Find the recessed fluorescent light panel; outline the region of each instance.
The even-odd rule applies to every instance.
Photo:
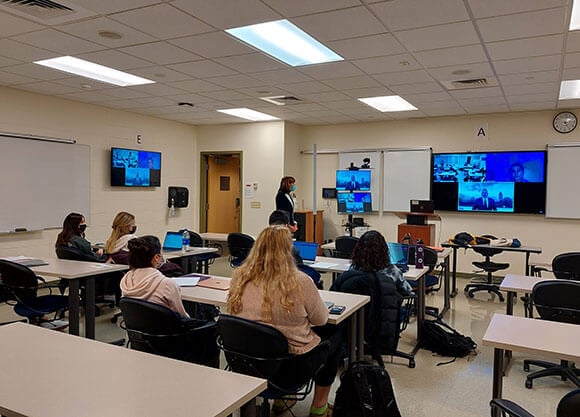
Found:
[[[580,29],[580,3],[576,0],[573,1],[571,20],[570,23],[569,30],[572,31]]]
[[[382,97],[377,97],[359,98],[358,100],[382,112],[391,112],[406,111],[419,110],[408,102],[399,96],[380,96]]]
[[[216,110],[219,112],[227,114],[249,120],[254,121],[261,121],[278,120],[278,118],[267,114],[256,111],[246,108],[236,108],[234,109],[228,109]]]
[[[62,71],[74,74],[119,86],[131,86],[155,83],[155,81],[150,80],[120,71],[104,66],[87,61],[69,56],[65,56],[51,59],[36,61],[34,63]]]
[[[566,81],[562,81],[560,89],[559,100],[578,99],[580,98],[580,80],[568,80]]]
[[[291,66],[299,66],[339,61],[343,60],[343,58],[317,41],[309,35],[293,24],[286,20],[276,21],[241,27],[237,28],[227,29],[226,32],[264,52],[286,63]]]

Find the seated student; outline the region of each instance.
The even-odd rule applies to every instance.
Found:
[[[95,253],[93,250],[90,242],[85,239],[85,231],[87,227],[85,218],[82,214],[76,213],[69,213],[66,217],[63,223],[63,230],[58,234],[55,247],[65,246],[77,248],[85,255],[86,255],[88,260],[93,260],[97,262],[106,260],[107,256],[104,253],[103,249],[98,249]]]
[[[377,231],[372,230],[364,233],[360,238],[353,250],[350,270],[355,270],[366,272],[376,272],[380,279],[389,279],[396,283],[398,292],[402,295],[410,295],[413,291],[409,283],[405,280],[401,271],[395,266],[390,263],[389,252],[385,239],[381,233]]]
[[[329,358],[315,379],[315,389],[310,411],[310,417],[329,416],[328,398],[331,386],[337,374],[339,350],[341,336],[337,326],[313,327],[325,325],[328,319],[328,311],[313,282],[308,276],[298,271],[291,254],[292,242],[291,234],[286,226],[271,226],[264,229],[258,237],[246,261],[235,270],[227,300],[227,307],[230,314],[271,325],[281,331],[288,340],[290,353],[299,354],[308,352],[321,342],[321,337],[329,341],[331,346]],[[276,413],[285,411],[284,402],[275,402],[273,408]],[[296,401],[286,401],[290,408]]]
[[[125,274],[121,281],[120,285],[123,296],[141,299],[165,306],[184,317],[190,317],[185,310],[181,298],[179,286],[170,278],[163,275],[158,269],[164,262],[161,252],[161,244],[158,238],[154,236],[145,236],[133,239],[128,242],[130,271]]]
[[[294,231],[292,225],[290,225],[290,218],[287,212],[280,210],[275,210],[270,214],[269,219],[269,225],[271,226],[278,225],[287,226],[292,233]],[[298,250],[293,245],[292,250],[292,255],[297,265],[300,265],[304,263],[302,258]]]
[[[111,254],[115,254],[122,251],[127,253],[129,250],[128,245],[128,241],[137,237],[135,234],[137,228],[135,222],[135,215],[122,211],[117,214],[113,220],[112,229],[113,229],[105,245],[105,253]]]

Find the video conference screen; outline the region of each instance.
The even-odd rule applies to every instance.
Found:
[[[371,170],[336,170],[336,187],[337,191],[369,191],[371,184]]]
[[[507,152],[450,153],[433,155],[432,196],[436,210],[459,211],[474,211],[543,214],[545,210],[546,188],[546,151],[513,151]]]
[[[111,148],[111,186],[142,187],[147,187],[160,186],[161,166],[161,152],[156,152],[139,150],[116,148]]]
[[[349,214],[354,213],[367,213],[372,212],[372,196],[371,192],[339,192],[337,196],[337,207],[339,213],[345,213]]]

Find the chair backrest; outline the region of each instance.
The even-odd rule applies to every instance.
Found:
[[[313,281],[318,288],[322,289],[321,286],[321,274],[313,268],[310,266],[302,263],[297,265],[297,268],[302,272],[303,272],[309,276]]]
[[[100,262],[96,258],[89,255],[83,252],[79,249],[75,247],[65,246],[57,246],[55,249],[57,257],[60,259],[81,261],[92,262]]]
[[[202,247],[203,245],[203,240],[199,234],[195,232],[191,231],[189,231],[190,239],[190,246],[193,247]]]
[[[557,410],[556,417],[576,417],[579,415],[580,405],[580,390],[574,390],[565,395],[560,401],[558,405]]]
[[[122,250],[120,251],[110,255],[114,263],[118,264],[129,265],[129,252],[127,251]]]
[[[531,297],[541,319],[576,324],[580,324],[580,281],[558,280],[539,281],[533,288]]]
[[[2,296],[8,299],[13,299],[20,302],[25,302],[37,297],[38,283],[38,279],[34,272],[29,267],[5,260],[0,260],[0,282],[3,288]]]
[[[344,258],[349,259],[352,255],[354,248],[358,242],[359,238],[348,236],[338,236],[335,241],[335,257]]]
[[[245,259],[248,255],[254,243],[254,239],[250,236],[242,233],[229,233],[227,239],[228,248],[231,255],[239,260]]]
[[[217,346],[215,342],[217,334],[217,325],[213,322],[206,322],[195,320],[188,321],[182,318],[176,313],[165,306],[134,298],[122,297],[119,304],[121,309],[131,348],[137,350],[185,361],[203,364],[210,366],[216,366],[219,362]]]
[[[557,255],[552,261],[552,270],[555,277],[561,279],[580,280],[580,252],[569,252]]]

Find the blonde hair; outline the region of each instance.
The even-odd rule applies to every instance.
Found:
[[[105,253],[109,254],[114,253],[116,241],[122,236],[130,233],[131,229],[131,223],[135,220],[135,216],[127,212],[122,211],[118,213],[115,217],[113,221],[112,228],[113,229],[105,245]]]
[[[253,282],[261,286],[263,290],[262,309],[262,320],[269,321],[272,317],[272,305],[279,303],[284,310],[290,311],[295,303],[291,300],[296,297],[296,293],[300,286],[297,276],[298,272],[292,254],[292,237],[286,225],[275,225],[266,228],[261,232],[254,244],[247,258],[241,266],[235,270],[234,275],[237,279],[230,289],[227,300],[227,307],[230,314],[237,314],[243,310],[242,297],[245,287],[249,282]]]

